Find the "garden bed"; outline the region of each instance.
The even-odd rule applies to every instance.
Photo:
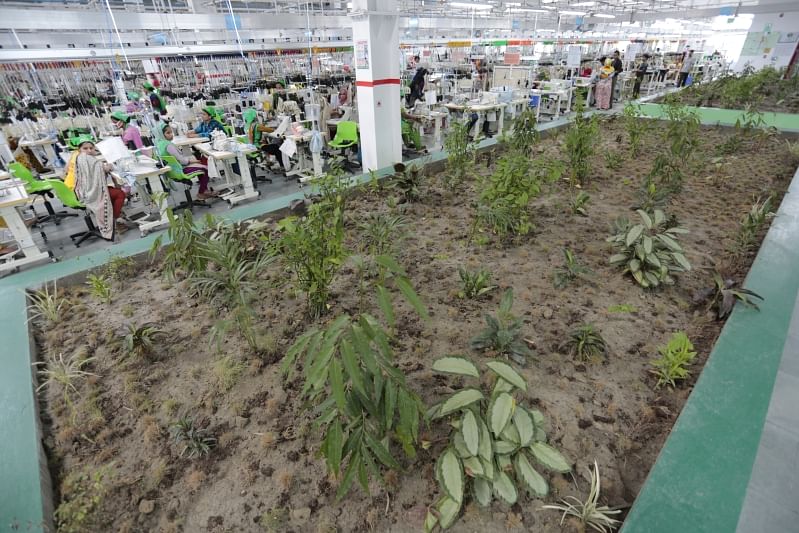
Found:
[[[714,161],[712,151],[736,132],[728,129],[702,128],[702,153],[691,175],[665,210],[691,232],[680,238],[693,269],[679,275],[676,285],[648,292],[608,262],[610,225],[619,215],[633,217],[640,181],[662,148],[664,123],[653,122],[637,158],[624,158],[617,169],[609,170],[603,153],[620,154],[627,150],[626,134],[618,121],[603,121],[591,167],[586,218],[571,213],[569,185],[564,179],[547,185],[531,207],[533,233],[504,244],[487,233],[471,238],[478,180],[469,180],[456,194],[436,175],[424,179],[419,202],[394,204],[395,191],[365,188],[349,200],[346,213],[346,249],[356,252],[365,240],[360,225],[370,213],[396,213],[407,218],[406,235],[393,252],[429,311],[430,321],[421,320],[406,304],[399,307],[393,348],[398,368],[427,405],[449,396],[463,380],[434,373],[430,365],[439,356],[461,353],[482,367],[492,354],[474,351],[468,340],[484,329],[483,313],[496,313],[504,289],[514,288],[513,313],[523,319],[522,334],[537,357],[520,371],[529,384],[524,403],[541,410],[549,424],[549,441],[572,462],[575,482],[570,474],[547,474],[552,494],[541,500],[524,496],[511,508],[495,502],[487,510],[470,503],[452,531],[560,531],[560,514],[539,508],[571,494],[584,499],[588,489],[587,467],[597,461],[602,479],[602,502],[626,510],[633,502],[722,327],[712,311],[693,304],[694,295],[712,284],[712,269],[742,282],[755,253],[731,255],[741,220],[755,200],[772,195],[777,206],[795,169],[780,138],[745,139],[736,153]],[[191,297],[187,281],[166,281],[157,261],[141,258],[133,269],[122,260],[111,263],[111,303],[98,302],[84,283],[58,286],[67,307],[65,324],[34,331],[41,360],[59,355],[91,358],[68,401],[58,385],[44,388],[43,414],[57,502],[66,503],[58,518],[88,510],[82,531],[420,531],[428,508],[439,494],[433,468],[447,436],[442,420],[421,429],[422,439],[433,444],[385,476],[386,486],[371,482],[371,498],[355,486],[345,499],[336,502],[337,480],[327,472],[312,412],[303,408],[301,374],[285,379],[278,364],[294,341],[310,328],[363,307],[379,317],[371,290],[361,302],[357,269],[349,260],[334,279],[328,313],[319,319],[308,319],[306,301],[288,283],[290,276],[278,260],[262,270],[256,309],[254,350],[233,330],[217,344],[208,341],[220,314],[203,299]],[[676,331],[685,331],[698,352],[690,378],[673,389],[656,387],[649,362]],[[608,343],[608,356],[581,363],[561,348],[575,326],[592,323]],[[170,436],[170,427],[184,414],[216,441],[209,454],[191,459]],[[126,326],[154,323],[167,334],[155,338],[151,355],[140,360],[122,356]],[[460,299],[459,267],[490,270],[497,288],[476,300]],[[562,263],[566,247],[594,274],[561,290],[553,287],[553,273]],[[556,134],[534,147],[534,155],[549,160],[563,159],[564,140]],[[491,173],[482,159],[469,170],[473,176]]]

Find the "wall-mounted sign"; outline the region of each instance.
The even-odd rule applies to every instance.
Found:
[[[370,69],[369,56],[369,46],[367,40],[359,40],[355,42],[355,51],[356,69]]]

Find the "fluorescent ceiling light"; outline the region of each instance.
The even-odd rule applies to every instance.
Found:
[[[509,8],[505,11],[510,12],[522,12],[543,13],[548,13],[549,11],[545,9],[541,9],[521,8]]]
[[[580,11],[579,11],[562,10],[558,12],[562,15],[567,15],[582,16],[586,14],[586,12]]]
[[[559,0],[542,0],[542,3],[547,4],[551,3],[555,3]]]
[[[521,3],[515,2],[508,2],[504,5],[511,7],[518,7],[522,5]]]
[[[346,6],[348,10],[349,9],[353,9],[353,2],[347,2]]]
[[[584,2],[573,3],[575,4],[570,4],[571,6],[576,7],[590,7],[596,5],[596,1],[582,1]]]
[[[616,18],[615,15],[607,14],[597,13],[592,15],[595,17],[600,18],[612,19]]]
[[[493,8],[493,6],[489,4],[485,4],[464,2],[459,2],[450,2],[449,5],[453,7],[466,8],[478,10],[489,10]]]

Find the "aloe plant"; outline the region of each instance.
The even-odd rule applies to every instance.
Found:
[[[609,259],[611,265],[621,267],[625,273],[630,273],[637,283],[643,288],[655,288],[665,284],[674,284],[674,274],[690,270],[691,266],[684,254],[682,248],[677,239],[679,235],[689,233],[685,229],[678,227],[666,228],[667,218],[664,212],[656,209],[652,215],[642,210],[636,210],[642,223],[632,225],[626,218],[619,218],[615,224],[616,234],[607,239],[613,246],[616,252]]]
[[[501,361],[490,361],[486,365],[496,379],[490,393],[486,395],[480,388],[480,374],[477,367],[465,357],[449,356],[435,360],[432,367],[434,371],[461,376],[475,381],[475,385],[467,386],[434,405],[427,413],[434,419],[446,419],[451,430],[448,445],[438,457],[435,472],[441,495],[428,513],[424,523],[424,531],[429,532],[438,526],[445,530],[455,522],[462,507],[469,495],[479,506],[488,507],[495,498],[507,505],[515,505],[524,491],[536,497],[545,497],[549,491],[549,485],[536,466],[555,472],[566,473],[571,471],[570,463],[559,451],[547,443],[544,415],[540,411],[520,405],[515,396],[516,392],[524,393],[528,390],[526,380],[509,365]]]

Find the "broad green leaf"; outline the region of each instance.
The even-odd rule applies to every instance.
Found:
[[[366,394],[364,387],[362,372],[357,360],[351,344],[345,339],[341,339],[340,348],[341,358],[346,371],[354,388],[365,396]]]
[[[349,463],[345,471],[343,479],[337,491],[336,498],[338,502],[339,500],[348,493],[357,474],[358,467],[361,463],[360,457],[357,451],[350,457]]]
[[[519,374],[508,364],[500,361],[491,361],[485,365],[499,376],[499,377],[523,391],[527,390],[526,380]]]
[[[529,462],[524,453],[517,453],[514,465],[517,479],[521,480],[534,495],[541,498],[545,497],[548,493],[548,485],[546,481],[532,466]]]
[[[397,470],[401,470],[402,467],[398,463],[381,442],[376,439],[366,430],[364,433],[364,438],[367,444],[379,461],[388,467]]]
[[[494,442],[494,449],[497,454],[508,454],[512,453],[518,449],[519,445],[515,443],[509,441],[503,440],[498,440]]]
[[[567,461],[559,451],[545,443],[541,442],[534,442],[529,448],[536,460],[545,467],[555,472],[564,473],[571,471],[571,467]]]
[[[646,254],[650,254],[652,253],[653,245],[653,241],[651,237],[645,235],[643,238],[643,244],[644,250]]]
[[[479,456],[486,461],[490,462],[493,461],[493,448],[491,436],[487,426],[481,418],[478,422],[480,429],[480,435],[478,451]]]
[[[640,236],[644,230],[644,226],[639,224],[632,227],[628,232],[626,236],[625,241],[626,246],[630,246],[637,241]]]
[[[484,470],[481,461],[476,457],[469,457],[463,459],[463,464],[466,475],[470,477],[480,476],[484,476]]]
[[[337,477],[339,473],[344,441],[343,430],[340,422],[337,418],[329,427],[325,438],[326,454],[329,466]]]
[[[683,254],[675,252],[671,255],[679,265],[681,267],[685,270],[691,270],[691,266],[690,264]]]
[[[496,397],[499,393],[506,392],[511,393],[515,387],[510,383],[502,378],[498,378],[495,384],[494,388],[492,392],[492,398]]]
[[[435,360],[432,366],[433,371],[469,376],[479,378],[479,372],[476,366],[470,361],[464,357],[452,356],[447,356]]]
[[[438,476],[441,483],[442,487],[449,497],[457,502],[462,502],[463,496],[463,491],[464,477],[461,463],[455,452],[451,448],[447,448],[443,453],[440,461],[438,465],[439,469]]]
[[[509,421],[513,413],[515,405],[515,401],[511,395],[503,392],[496,397],[491,404],[489,411],[489,425],[493,434],[499,436]]]
[[[422,319],[429,321],[430,317],[427,309],[407,278],[399,277],[394,279],[398,288],[408,302]]]
[[[500,314],[506,314],[510,312],[512,307],[513,299],[513,288],[508,288],[503,294],[500,304],[499,309]]]
[[[664,212],[660,209],[656,209],[655,211],[654,209],[654,217],[655,225],[659,225],[664,223],[666,221],[666,217]]]
[[[461,501],[456,501],[450,498],[444,497],[440,502],[437,507],[440,514],[439,518],[439,522],[442,529],[447,529],[453,524],[459,513],[461,506]]]
[[[425,519],[423,529],[424,533],[432,533],[433,530],[438,523],[438,518],[430,511],[428,511]]]
[[[395,259],[389,256],[385,255],[379,255],[374,258],[376,263],[390,271],[393,274],[401,276],[407,276],[407,275],[403,268],[397,263]]]
[[[628,257],[627,254],[615,254],[610,257],[609,262],[612,264],[616,264],[626,262]]]
[[[689,230],[682,228],[678,227],[674,227],[665,230],[665,233],[672,234],[689,234],[690,232]]]
[[[458,428],[453,434],[452,441],[456,451],[461,458],[465,458],[473,456],[473,455],[469,450],[466,445],[462,432]]]
[[[464,414],[462,421],[461,430],[466,447],[472,456],[477,456],[479,449],[479,427],[475,416],[473,412],[467,409]]]
[[[528,413],[529,412],[533,419],[534,424],[538,427],[543,427],[545,420],[544,416],[539,410],[535,409],[528,409]]]
[[[331,362],[329,375],[330,379],[332,393],[336,403],[340,411],[344,412],[346,408],[346,404],[344,386],[341,365],[338,360],[334,358]]]
[[[499,470],[507,472],[512,468],[511,460],[509,455],[505,454],[499,454],[499,452],[496,456],[497,464]]]
[[[497,473],[497,475],[493,483],[493,491],[502,501],[508,505],[512,505],[516,503],[518,496],[517,492],[512,480],[506,473],[501,471]]]
[[[646,228],[651,229],[652,229],[653,225],[653,223],[651,217],[644,211],[638,208],[637,212],[644,222]]]
[[[370,494],[368,483],[367,465],[367,461],[371,460],[368,450],[362,446],[360,455],[362,460],[358,466],[358,472],[357,474],[358,480],[362,488],[365,493]]]
[[[641,265],[639,260],[637,259],[632,259],[629,263],[629,267],[630,271],[634,273],[640,271],[640,267]]]
[[[663,234],[658,234],[657,238],[670,249],[675,252],[682,252],[682,247],[673,239],[667,235]]]
[[[391,430],[392,429],[395,416],[395,412],[397,408],[397,385],[392,380],[388,380],[385,385],[384,404],[384,416],[385,414],[384,424],[387,430]],[[400,413],[400,417],[402,418],[402,413]]]
[[[528,446],[533,440],[535,432],[535,425],[531,414],[524,408],[517,408],[513,415],[513,422],[519,436],[519,442],[521,446]]]
[[[483,468],[483,473],[484,471],[483,477],[488,480],[493,481],[495,473],[495,466],[493,460],[494,459],[486,461],[480,457],[480,461]]]
[[[480,478],[475,478],[472,482],[473,493],[475,500],[480,506],[485,507],[489,506],[492,498],[491,493],[491,485],[487,480]]]
[[[461,409],[471,404],[484,398],[483,393],[476,389],[465,389],[454,394],[442,404],[436,417],[442,417]]]
[[[395,326],[395,317],[394,310],[390,295],[387,289],[382,285],[378,284],[376,287],[377,297],[377,301],[389,327],[393,329]]]
[[[520,436],[516,428],[514,423],[510,423],[506,425],[506,426],[501,435],[501,438],[506,441],[513,443],[520,446],[521,441]]]

